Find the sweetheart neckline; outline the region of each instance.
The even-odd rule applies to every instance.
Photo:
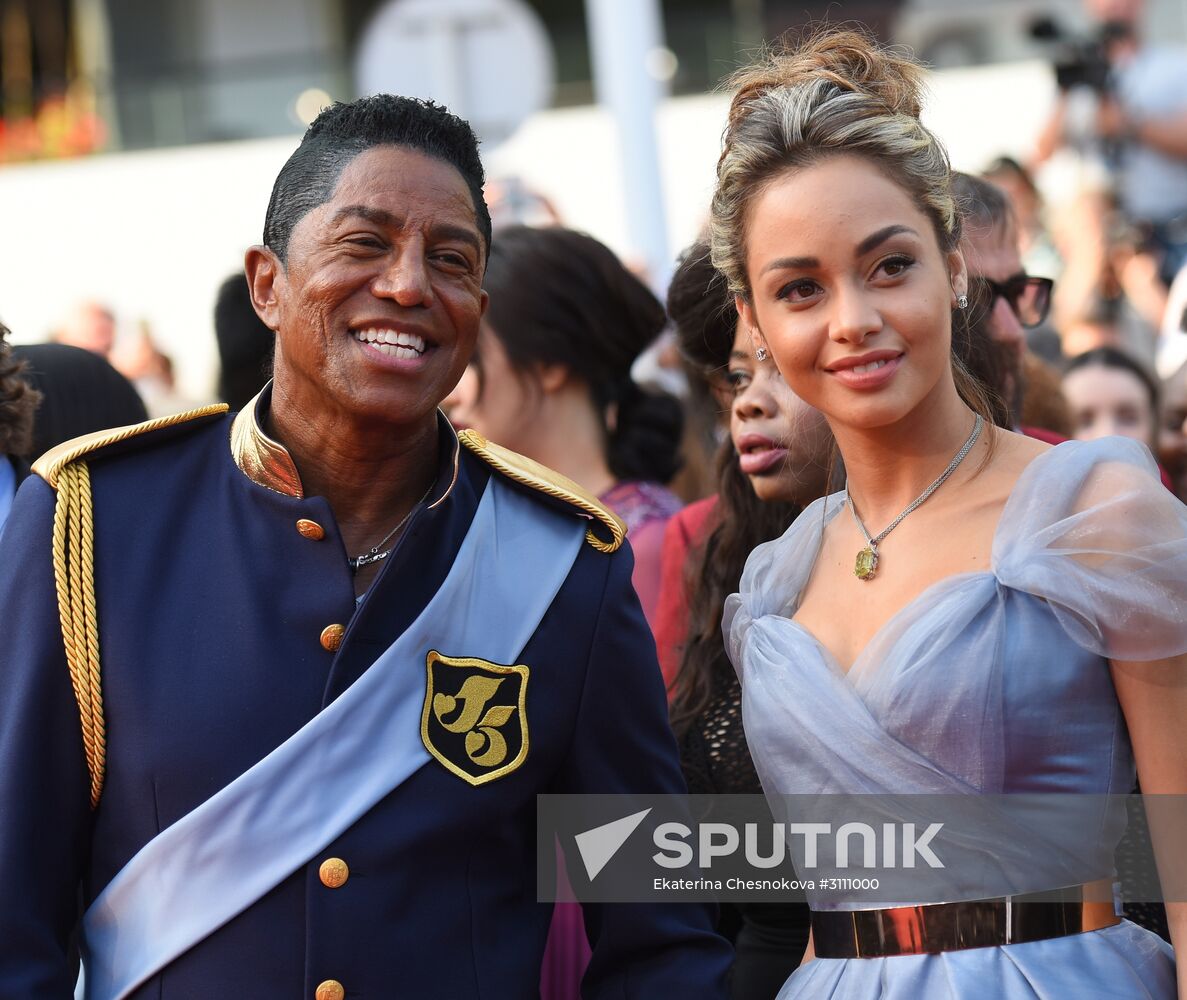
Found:
[[[996,576],[995,563],[997,541],[1006,519],[1006,515],[1023,482],[1031,477],[1047,456],[1051,455],[1064,445],[1089,443],[1071,440],[1048,448],[1035,455],[1022,469],[1006,496],[993,531],[990,546],[990,564],[988,569],[951,574],[933,582],[895,612],[874,632],[847,667],[842,667],[840,660],[815,634],[794,617],[802,603],[802,596],[820,556],[825,526],[844,509],[843,502],[826,520],[822,520],[808,571],[796,596],[795,609],[788,619],[809,637],[814,644],[827,655],[829,661],[846,677],[861,661],[866,653],[887,628],[936,588],[956,579],[987,575]],[[839,491],[815,502],[827,505],[831,499],[844,495]],[[813,504],[799,515],[804,518]]]
[[[992,536],[988,568],[951,574],[931,583],[884,621],[858,652],[848,667],[842,667],[840,660],[813,632],[794,617],[802,604],[802,595],[820,555],[825,526],[844,509],[839,500],[844,494],[840,492],[820,498],[803,511],[788,529],[789,533],[809,517],[819,525],[815,528],[806,525],[805,530],[817,532],[808,568],[794,597],[794,607],[788,604],[781,616],[802,632],[824,655],[831,666],[844,677],[848,678],[854,668],[861,664],[867,653],[891,626],[939,588],[950,585],[951,581],[989,576],[999,579],[998,572],[1003,561],[1008,561],[1009,553],[998,552],[998,544],[1012,506],[1023,501],[1017,500],[1056,456],[1076,451],[1087,453],[1101,453],[1101,460],[1123,458],[1131,464],[1143,464],[1159,483],[1153,460],[1145,446],[1133,439],[1112,436],[1091,441],[1068,440],[1042,450],[1024,466],[1007,495]],[[817,504],[824,506],[827,520],[814,510]],[[1108,454],[1118,448],[1132,453],[1125,456]],[[839,505],[829,515],[826,507],[835,499]],[[1138,452],[1143,457],[1140,463],[1132,452]]]
[[[954,581],[967,582],[977,578],[990,577],[997,579],[997,574],[994,569],[969,571],[948,575],[933,582],[895,612],[873,633],[848,666],[844,667],[833,651],[826,645],[806,626],[794,617],[785,618],[801,632],[826,656],[828,661],[843,677],[848,678],[853,669],[862,661],[868,651],[887,630],[901,617],[911,610],[934,590],[949,585]]]

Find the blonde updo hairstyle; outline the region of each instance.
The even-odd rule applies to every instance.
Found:
[[[733,293],[748,301],[752,296],[745,263],[749,211],[766,185],[793,170],[814,165],[832,156],[851,155],[866,158],[906,192],[932,225],[941,251],[948,254],[960,245],[962,225],[951,187],[951,168],[944,146],[919,120],[924,87],[923,68],[908,57],[886,49],[860,31],[830,29],[814,33],[796,45],[771,54],[735,74],[730,82],[735,90],[723,138],[709,228],[712,263],[725,277]],[[953,355],[953,375],[958,390],[966,404],[989,420],[990,408],[985,389]],[[953,335],[970,335],[962,314],[954,314]]]

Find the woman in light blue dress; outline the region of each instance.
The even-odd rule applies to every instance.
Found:
[[[776,814],[790,820],[796,795],[929,795],[964,804],[979,822],[963,831],[956,858],[917,900],[871,901],[858,892],[812,892],[814,957],[788,980],[779,999],[983,998],[1187,997],[1177,984],[1173,950],[1159,938],[1117,917],[1107,895],[1122,803],[1137,770],[1145,793],[1187,794],[1187,510],[1162,487],[1145,447],[1123,438],[1050,446],[991,427],[983,390],[953,361],[952,337],[965,331],[968,285],[945,151],[919,120],[921,76],[918,66],[854,33],[828,32],[738,74],[710,222],[714,264],[727,276],[759,356],[771,355],[793,391],[827,416],[845,464],[848,488],[809,507],[783,537],[757,548],[726,611],[725,634],[743,686],[743,720],[756,766]],[[1086,808],[1087,822],[1062,825],[1049,841],[996,802],[1025,802],[1025,793]],[[1160,865],[1178,861],[1183,842],[1154,823]],[[1173,939],[1187,940],[1183,904],[1167,903]],[[1063,903],[1035,901],[1032,894],[1058,889]]]

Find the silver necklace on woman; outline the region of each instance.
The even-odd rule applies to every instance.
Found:
[[[433,484],[431,482],[429,487],[426,491],[394,528],[390,531],[374,546],[367,552],[355,557],[348,557],[348,563],[353,573],[365,566],[384,560],[390,555],[394,547],[381,551],[384,545],[404,527],[418,508],[424,503],[432,489]]]
[[[854,573],[860,580],[869,581],[875,577],[879,559],[877,545],[912,512],[928,499],[949,477],[961,463],[977,441],[983,425],[983,419],[978,413],[971,434],[945,470],[877,536],[871,537],[860,517],[849,494],[847,479],[845,486],[845,500],[859,529],[868,543],[858,554],[855,561]]]

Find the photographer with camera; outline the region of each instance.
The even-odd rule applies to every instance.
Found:
[[[1187,49],[1145,45],[1139,26],[1145,7],[1143,0],[1085,0],[1085,7],[1097,26],[1091,39],[1067,42],[1055,68],[1060,92],[1055,111],[1041,135],[1036,160],[1041,162],[1065,145],[1076,145],[1077,133],[1089,132],[1108,166],[1117,201],[1128,222],[1142,228],[1149,245],[1160,257],[1159,275],[1166,286],[1187,260]],[[1077,97],[1089,92],[1096,98],[1086,129],[1076,127]],[[1061,32],[1049,23],[1036,29],[1037,37],[1058,40]]]

